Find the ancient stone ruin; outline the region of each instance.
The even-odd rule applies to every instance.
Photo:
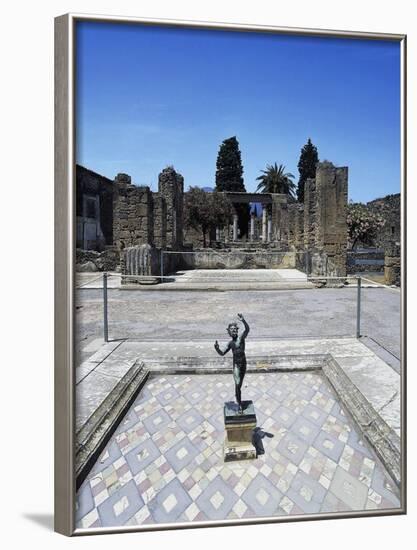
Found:
[[[238,230],[237,207],[229,226],[217,228],[214,237],[217,250],[201,249],[196,242],[184,242],[183,206],[184,202],[184,178],[172,167],[167,167],[158,175],[158,192],[152,192],[148,186],[137,186],[132,183],[130,175],[119,173],[112,183],[112,228],[106,232],[111,236],[111,242],[106,242],[120,251],[120,268],[127,282],[136,276],[159,276],[162,270],[164,275],[178,268],[207,268],[290,267],[300,269],[314,276],[345,276],[347,236],[346,213],[348,181],[348,171],[346,167],[338,168],[328,161],[317,164],[316,178],[306,181],[304,203],[290,202],[286,194],[225,192],[232,205],[260,203],[262,207],[262,219],[257,219],[253,213],[249,222],[248,235],[241,239]],[[105,181],[107,202],[110,180],[87,170],[90,180],[93,174],[97,181],[95,185],[100,188],[100,177]],[[81,176],[85,169],[77,166]],[[94,240],[88,243],[94,250]],[[193,255],[183,254],[195,250]],[[233,249],[233,255],[228,253]]]
[[[105,247],[113,245],[113,190],[114,186],[111,180],[103,176],[81,166],[77,165],[76,174],[76,245],[78,249],[87,250],[93,250],[101,252]]]
[[[308,179],[305,184],[304,199],[304,204],[297,203],[289,205],[289,246],[299,251],[304,251],[307,255],[307,270],[309,274],[328,276],[346,276],[346,270],[347,226],[346,221],[346,213],[348,190],[348,171],[347,167],[336,168],[331,162],[318,163],[315,179]]]
[[[184,181],[182,175],[176,172],[173,167],[167,167],[159,174],[158,183],[158,192],[153,193],[148,186],[136,186],[131,183],[131,178],[125,174],[118,174],[115,179],[113,202],[113,231],[114,243],[121,252],[121,270],[124,275],[132,276],[124,282],[135,282],[134,275],[143,276],[159,275],[161,268],[161,251],[180,251],[183,247],[183,191]],[[171,256],[166,258],[166,270],[173,270],[181,257]]]
[[[401,256],[400,245],[392,242],[385,248],[385,264],[384,271],[385,283],[389,285],[393,285],[400,286],[401,282]]]

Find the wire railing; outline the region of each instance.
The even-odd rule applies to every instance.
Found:
[[[240,308],[252,316],[257,328],[252,337],[257,340],[303,338],[335,338],[348,337],[361,338],[363,343],[372,349],[373,344],[394,357],[393,368],[399,369],[401,336],[400,329],[401,305],[400,289],[359,274],[340,277],[304,274],[295,270],[244,269],[212,270],[188,270],[162,275],[131,275],[114,272],[79,274],[76,299],[79,319],[78,341],[87,349],[95,336],[107,342],[120,339],[181,341],[188,338],[207,339],[217,333],[218,319]]]
[[[309,277],[308,280],[312,281],[316,280],[335,281],[356,281],[356,326],[355,337],[358,338],[362,337],[361,330],[361,312],[362,290],[362,282],[363,278],[359,276],[335,277],[325,277],[317,276],[315,277]],[[116,275],[105,272],[100,275],[101,276],[89,281],[90,283],[94,280],[102,279],[103,320],[103,337],[105,342],[109,342],[109,319],[108,296],[108,278]],[[149,280],[150,276],[130,275],[123,275],[124,279],[145,280]],[[152,276],[152,278],[165,280],[168,276]],[[79,288],[85,288],[86,283],[76,287]],[[386,285],[380,285],[378,286],[386,287]]]

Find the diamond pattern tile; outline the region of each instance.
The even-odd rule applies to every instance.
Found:
[[[231,374],[219,375],[161,375],[150,378],[77,493],[76,512],[77,526],[81,528],[265,517],[309,513],[373,509],[391,509],[400,506],[399,491],[367,443],[362,440],[349,414],[344,411],[330,387],[319,373],[310,372],[247,373],[242,397],[253,399],[258,421],[256,436],[257,446],[264,451],[256,460],[225,463],[223,457],[224,426],[223,421],[223,403],[233,398],[234,386]]]
[[[239,498],[222,476],[218,476],[213,479],[200,495],[196,501],[196,503],[200,510],[203,510],[208,519],[216,520],[217,519],[222,519],[228,515],[238,499]]]

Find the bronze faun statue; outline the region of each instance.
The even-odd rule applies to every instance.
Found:
[[[227,331],[231,338],[225,349],[221,350],[217,340],[214,345],[215,350],[219,355],[223,356],[230,350],[232,350],[233,358],[233,374],[235,385],[235,393],[236,401],[238,405],[240,414],[243,412],[242,408],[241,389],[246,371],[245,340],[249,332],[249,326],[242,314],[238,314],[238,319],[244,324],[244,330],[240,337],[238,334],[239,329],[236,322],[230,323],[227,328]]]

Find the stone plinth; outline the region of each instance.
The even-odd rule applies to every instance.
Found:
[[[224,446],[224,458],[225,462],[238,460],[253,459],[258,455],[252,441],[253,435],[253,431],[256,426],[256,416],[254,406],[252,401],[242,401],[243,412],[239,414],[238,405],[233,402],[227,402],[224,406],[224,419],[226,432]]]

